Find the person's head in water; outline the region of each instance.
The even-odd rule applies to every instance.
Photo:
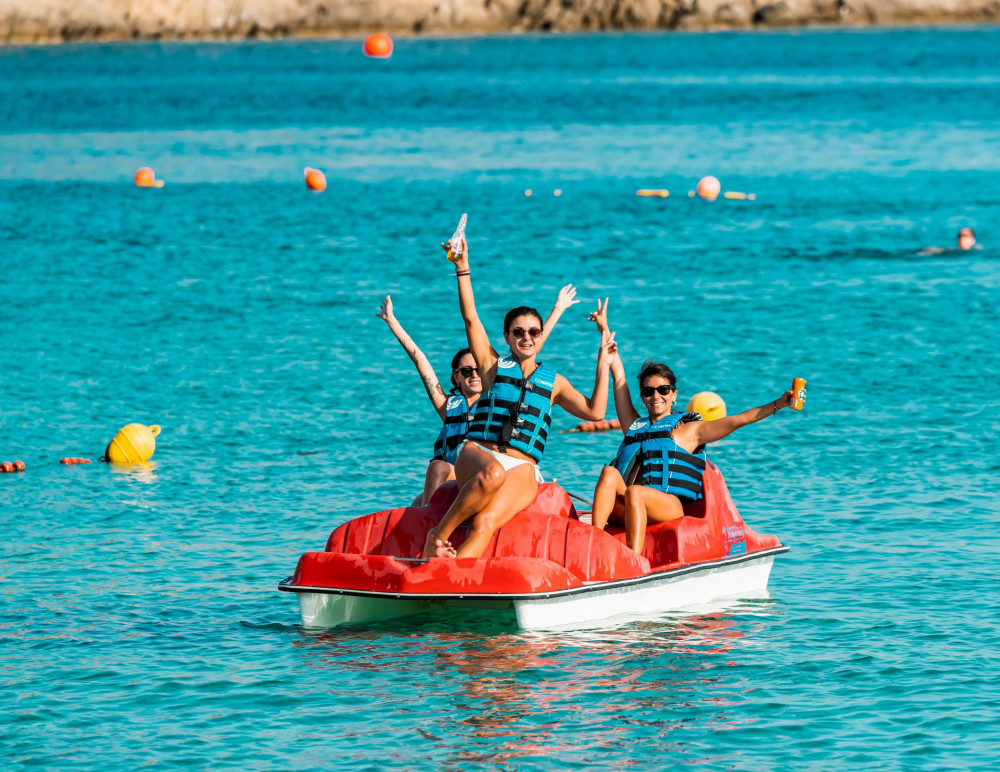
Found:
[[[482,393],[482,388],[480,376],[473,356],[469,348],[462,348],[453,356],[451,379],[452,386],[451,393],[456,394],[460,393],[467,398]]]
[[[976,239],[974,231],[971,227],[963,227],[958,231],[957,238],[957,245],[959,250],[970,250],[976,243]]]
[[[646,360],[643,364],[638,376],[641,401],[649,416],[650,420],[655,422],[671,412],[677,397],[676,378],[673,372],[666,364],[652,360]]]
[[[532,307],[520,306],[507,311],[504,321],[504,338],[510,348],[512,356],[519,362],[529,358],[537,353],[541,338],[543,323],[540,313]]]

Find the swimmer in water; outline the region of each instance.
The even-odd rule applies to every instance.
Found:
[[[565,377],[536,360],[542,321],[537,310],[523,305],[507,312],[502,330],[509,352],[499,355],[493,348],[475,307],[467,245],[465,240],[455,262],[461,313],[466,327],[468,341],[484,390],[480,397],[455,466],[459,494],[439,523],[427,533],[423,554],[424,558],[479,557],[484,553],[494,533],[534,500],[541,477],[538,468],[550,429],[552,406],[557,405],[582,420],[603,420],[608,403],[608,372],[616,350],[613,333],[603,332],[598,352],[594,389],[589,397],[577,391]],[[467,537],[456,551],[449,541],[454,530],[466,520],[471,521]],[[525,275],[530,277],[531,266],[524,266]]]
[[[449,394],[445,393],[429,361],[395,317],[391,297],[387,295],[377,311],[377,316],[385,322],[415,365],[432,405],[444,424],[434,444],[433,454],[426,471],[423,492],[413,501],[412,506],[425,506],[437,488],[446,481],[455,479],[455,464],[461,444],[464,440],[473,408],[482,391],[481,380],[473,357],[468,348],[461,349],[452,357]],[[575,299],[577,289],[569,283],[559,291],[554,307],[545,321],[538,345],[539,351],[565,310],[581,301]]]
[[[959,229],[957,236],[955,247],[939,247],[933,246],[920,250],[917,254],[923,256],[942,254],[949,252],[960,251],[981,250],[982,246],[978,244],[976,238],[974,230],[970,227],[965,226]]]

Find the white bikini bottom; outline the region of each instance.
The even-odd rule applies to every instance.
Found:
[[[491,454],[506,471],[523,464],[527,464],[533,467],[535,480],[540,484],[545,481],[537,465],[527,460],[516,458],[484,446],[476,442],[467,439],[464,443],[471,443],[485,452]]]

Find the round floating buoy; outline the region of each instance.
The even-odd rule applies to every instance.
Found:
[[[85,464],[89,464],[93,462],[89,459],[76,457],[68,457],[60,459],[60,463],[68,465]]]
[[[533,194],[533,190],[531,189],[526,189],[523,194],[527,197],[531,197]]]
[[[665,189],[640,189],[636,191],[635,195],[639,197],[659,197],[664,198],[669,197],[669,191]]]
[[[155,438],[160,432],[159,425],[147,426],[137,423],[133,423],[124,427],[116,434],[107,447],[104,454],[105,460],[111,463],[122,464],[129,464],[147,461],[153,454],[155,450]]]
[[[14,465],[10,462],[4,462],[0,463],[0,473],[10,473],[15,471]]]
[[[563,191],[560,189],[555,189],[552,194],[556,197],[561,197]]]
[[[721,183],[715,176],[705,176],[699,182],[696,189],[698,196],[708,200],[715,200],[719,195],[721,188]]]
[[[695,394],[690,400],[685,408],[687,412],[695,412],[700,414],[705,421],[717,420],[726,416],[726,406],[723,400],[718,394],[706,391]]]
[[[365,56],[373,58],[387,58],[391,56],[393,49],[393,43],[391,38],[387,35],[383,33],[375,33],[366,38],[363,45],[363,51]]]
[[[138,187],[151,187],[160,188],[164,185],[163,181],[156,179],[154,170],[149,167],[140,167],[135,173],[133,179],[134,185]]]
[[[25,463],[20,460],[16,460],[13,462],[14,470],[17,472],[21,472],[25,471],[26,467]]]
[[[317,169],[306,167],[304,171],[304,178],[307,189],[314,192],[323,192],[327,186],[326,178],[323,172]]]

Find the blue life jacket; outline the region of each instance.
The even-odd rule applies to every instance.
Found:
[[[672,431],[679,424],[702,419],[698,413],[672,413],[651,424],[648,418],[639,418],[629,428],[612,464],[617,468],[627,482],[633,465],[637,465],[637,474],[634,483],[654,488],[688,501],[697,501],[703,497],[702,477],[706,464],[707,456],[703,445],[693,454],[680,447],[672,438]]]
[[[462,395],[452,395],[447,399],[444,423],[434,445],[432,460],[443,460],[453,465],[456,461],[460,445],[464,441],[468,428],[468,424],[472,414],[466,398]]]
[[[556,371],[540,363],[529,377],[525,378],[518,363],[511,356],[503,356],[498,360],[496,377],[487,392],[481,395],[475,406],[475,411],[466,436],[471,440],[479,440],[496,443],[504,450],[509,446],[528,455],[538,462],[542,456],[551,420],[551,401]]]

